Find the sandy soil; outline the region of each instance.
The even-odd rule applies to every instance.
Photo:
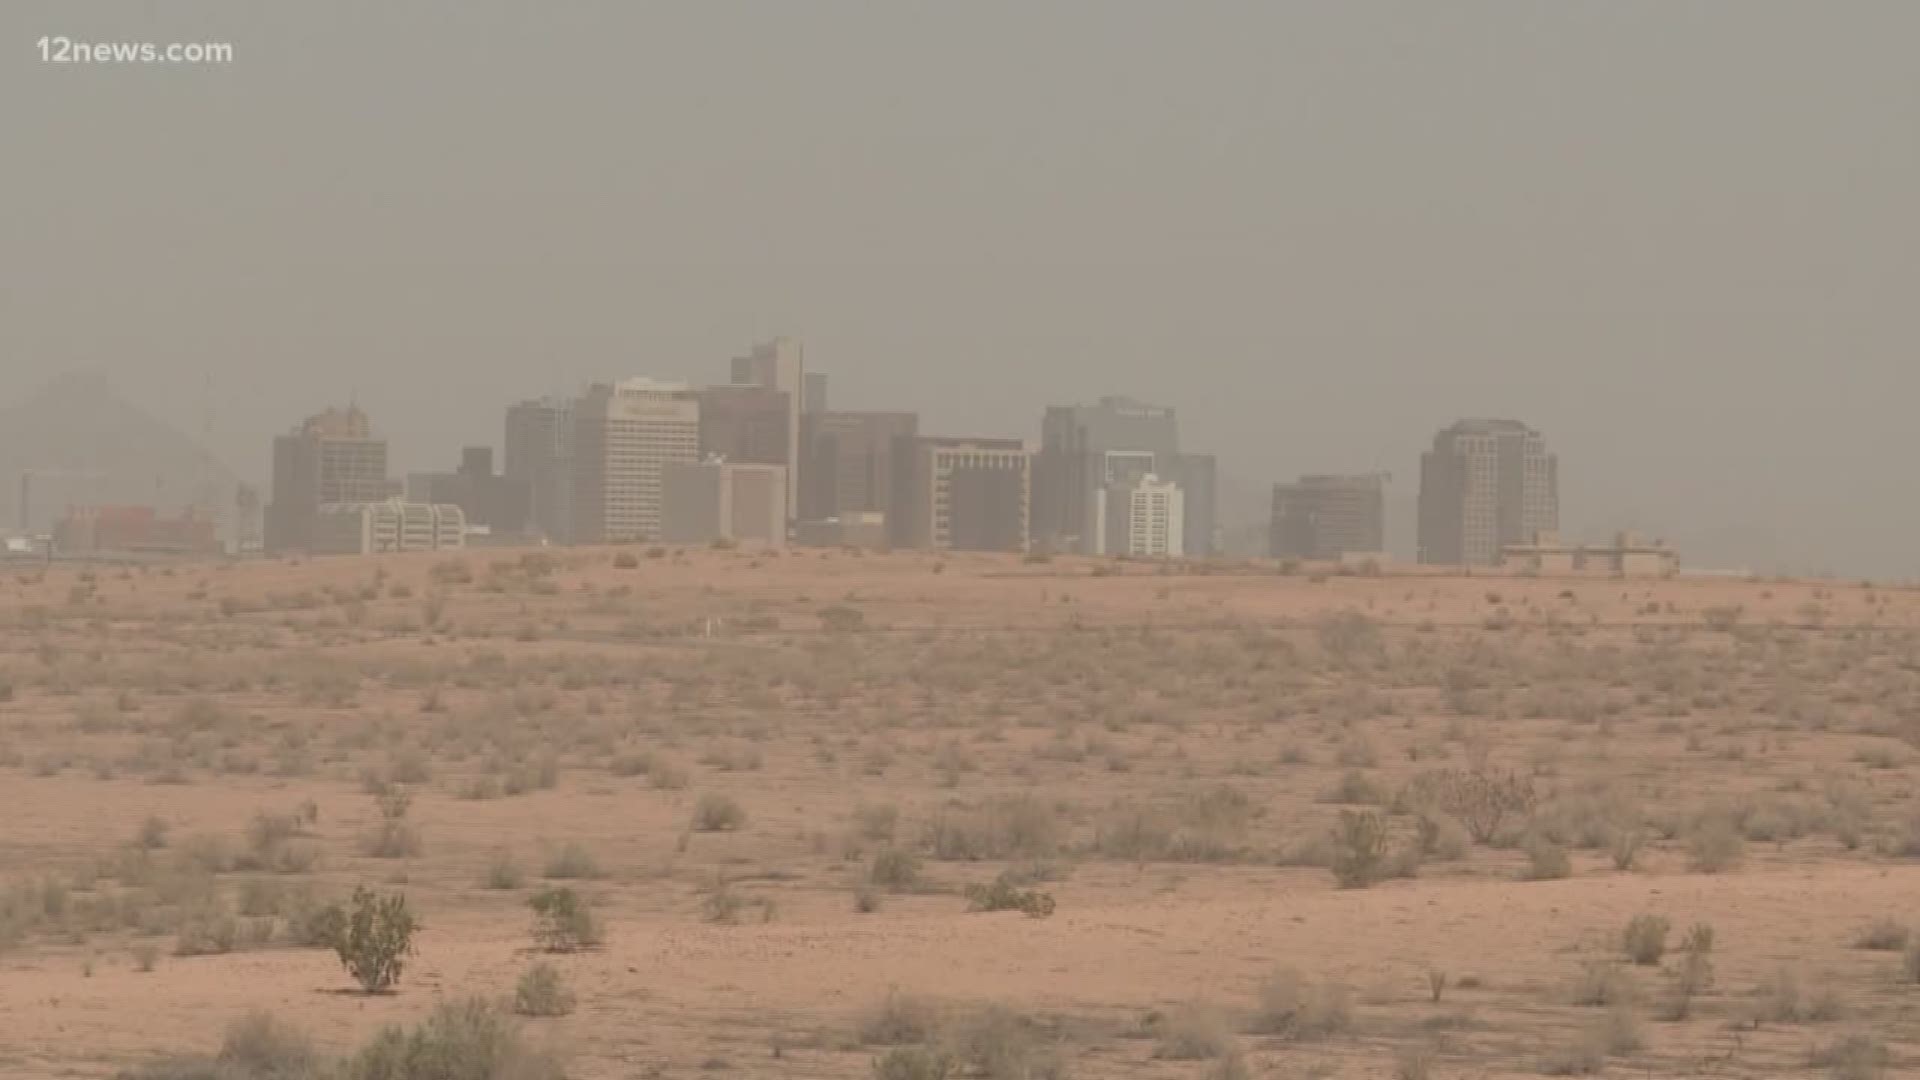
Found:
[[[235,1017],[266,1008],[340,1052],[454,994],[508,998],[535,954],[527,904],[551,855],[569,842],[591,853],[599,875],[568,883],[594,900],[608,933],[604,948],[550,957],[579,1001],[571,1016],[524,1021],[583,1080],[652,1076],[862,1077],[882,1052],[858,1033],[891,990],[937,999],[956,1015],[995,1004],[1035,1020],[1076,1077],[1146,1077],[1257,1076],[1538,1076],[1609,1013],[1577,1003],[1579,981],[1603,966],[1630,984],[1643,1047],[1601,1054],[1606,1074],[1822,1077],[1821,1050],[1858,1034],[1884,1051],[1891,1070],[1920,1069],[1920,994],[1900,952],[1855,947],[1869,922],[1911,919],[1920,867],[1912,788],[1920,713],[1920,593],[1856,583],[1281,575],[1270,564],[1197,569],[962,556],[590,551],[424,558],[15,573],[0,585],[0,986],[0,1076],[101,1078],[168,1054],[211,1052]],[[1399,848],[1416,843],[1406,785],[1436,769],[1525,776],[1538,798],[1494,840],[1429,854],[1416,875],[1342,890],[1321,863],[1341,814],[1375,813]],[[361,996],[329,951],[286,944],[298,897],[336,901],[358,884],[404,891],[426,925],[397,994]],[[1352,994],[1352,1019],[1327,1037],[1300,1040],[1257,1030],[1259,987],[1280,967]],[[315,818],[289,843],[312,859],[287,874],[247,868],[256,816],[310,804]],[[1053,916],[970,912],[962,887],[1037,865]],[[1045,817],[1045,835],[955,859],[939,838],[1016,804]],[[1712,977],[1683,1020],[1669,1021],[1683,929],[1713,925]],[[397,781],[412,793],[413,856],[372,858],[377,788]],[[1676,950],[1658,967],[1621,964],[1620,928],[1643,911],[1669,918]],[[888,848],[919,857],[922,881],[857,912],[855,894]],[[211,955],[176,955],[186,923],[231,918],[269,938]],[[1166,1016],[1193,1013],[1225,1023],[1222,1055],[1171,1057]],[[1116,831],[1144,819],[1204,845],[1121,851]],[[691,829],[696,804],[728,795],[747,816],[737,831]],[[708,920],[719,879],[733,896],[772,904],[732,924]],[[1701,868],[1713,821],[1735,834],[1725,867]],[[1537,847],[1564,853],[1570,873],[1527,881]],[[514,888],[486,888],[488,865],[506,856],[526,875]],[[133,840],[149,817],[166,823],[166,844],[140,856]],[[1628,870],[1612,858],[1623,831],[1644,841]],[[1774,1008],[1782,978],[1798,985],[1794,1010]],[[1332,797],[1356,777],[1379,799]],[[1804,1016],[1826,991],[1838,1016]]]

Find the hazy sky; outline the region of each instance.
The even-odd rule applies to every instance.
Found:
[[[451,467],[462,441],[496,441],[507,401],[628,373],[722,381],[729,355],[775,332],[800,336],[840,407],[917,407],[933,432],[1035,435],[1041,406],[1122,391],[1178,407],[1187,444],[1214,450],[1243,489],[1305,471],[1392,470],[1397,501],[1413,496],[1419,450],[1457,415],[1511,415],[1540,427],[1560,456],[1564,525],[1582,536],[1629,524],[1678,540],[1700,561],[1920,577],[1920,4],[1772,2],[1011,2],[339,2],[5,2],[0,27],[0,402],[69,367],[97,367],[160,415],[195,433],[210,399],[216,448],[242,475],[263,476],[272,433],[353,392],[390,436],[400,468]],[[41,64],[42,34],[97,40],[232,41],[236,62],[211,68]]]

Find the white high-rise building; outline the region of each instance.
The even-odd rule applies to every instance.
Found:
[[[662,470],[667,464],[699,461],[700,410],[696,392],[684,383],[635,378],[612,384],[594,384],[578,402],[573,413],[574,457],[573,539],[584,544],[656,539],[660,536],[662,501]]]
[[[1135,557],[1178,558],[1184,556],[1185,508],[1184,493],[1178,485],[1148,473],[1123,482],[1105,486],[1096,493],[1097,519],[1102,525],[1096,538],[1095,553]]]

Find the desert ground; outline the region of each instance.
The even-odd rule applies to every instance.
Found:
[[[612,1080],[646,1077],[1104,1078],[1658,1076],[1870,1078],[1920,1072],[1920,805],[1920,591],[1865,582],[1698,579],[1639,581],[1335,572],[1257,562],[1180,565],[986,556],[622,548],[138,567],[57,565],[0,572],[0,1077],[308,1076],[248,1071],[248,1035],[369,1079],[368,1040],[470,997],[492,1002],[511,1050],[491,1075]],[[421,929],[392,991],[364,994],[317,927],[360,886],[404,898]],[[532,899],[562,888],[591,914],[584,940],[536,939]]]

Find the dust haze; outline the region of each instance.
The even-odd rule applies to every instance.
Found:
[[[1267,485],[1301,473],[1390,471],[1389,530],[1409,555],[1418,452],[1455,416],[1516,416],[1543,431],[1561,457],[1565,533],[1586,538],[1628,527],[1668,539],[1701,566],[1912,577],[1920,504],[1901,495],[1915,449],[1917,240],[1919,78],[1907,52],[1920,18],[1905,4],[1125,4],[457,4],[8,4],[0,81],[10,142],[0,287],[0,404],[75,368],[105,372],[122,392],[210,446],[238,476],[264,483],[271,437],[326,404],[356,398],[391,439],[397,469],[450,468],[461,443],[497,442],[507,402],[633,374],[723,382],[725,361],[750,342],[790,333],[834,379],[835,407],[919,409],[929,431],[1033,437],[1041,407],[1119,392],[1174,406],[1221,460],[1224,526],[1264,522]],[[214,69],[42,65],[32,42],[51,32],[87,39],[231,40],[236,62]]]

